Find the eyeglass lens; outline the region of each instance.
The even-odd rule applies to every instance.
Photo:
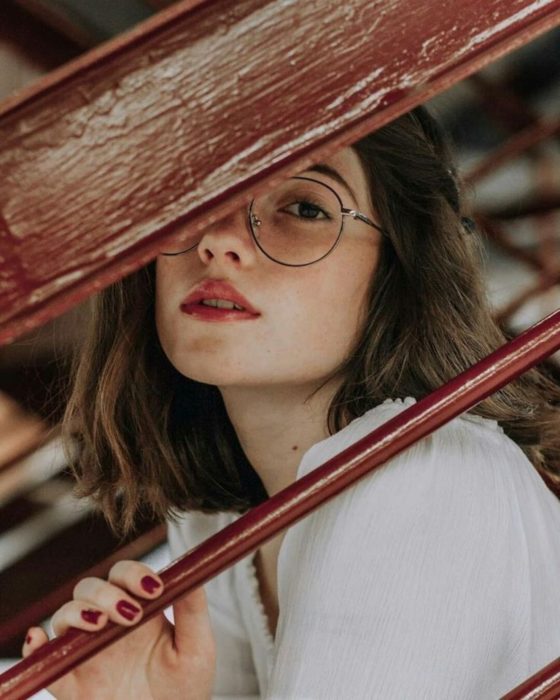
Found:
[[[257,245],[269,257],[279,262],[291,265],[304,265],[318,260],[327,255],[337,243],[342,229],[342,216],[340,199],[331,188],[317,181],[301,177],[294,177],[283,182],[271,192],[255,199],[252,204],[250,212],[250,223]],[[199,232],[191,239],[182,237],[175,248],[166,249],[166,254],[177,254],[195,247],[202,237],[203,233]]]

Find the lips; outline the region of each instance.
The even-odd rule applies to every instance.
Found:
[[[200,284],[185,298],[181,304],[181,310],[187,313],[198,315],[202,313],[213,318],[230,318],[243,317],[247,318],[259,316],[260,312],[237,290],[233,286],[226,282],[217,280],[206,280]],[[232,302],[241,307],[243,310],[217,308],[204,305],[200,302],[210,299],[218,299]]]

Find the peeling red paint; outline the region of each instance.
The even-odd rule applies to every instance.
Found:
[[[386,122],[512,48],[560,22],[560,0],[457,0],[442,7],[439,0],[411,3],[403,0],[303,3],[257,0],[241,0],[234,7],[226,0],[202,3],[184,2],[66,68],[0,108],[0,166],[3,176],[0,192],[0,341],[6,342],[50,318],[153,258],[165,237],[184,224],[200,225],[237,207],[270,177],[290,174]]]

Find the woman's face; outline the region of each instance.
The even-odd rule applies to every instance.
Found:
[[[369,284],[377,264],[381,233],[363,222],[346,216],[342,238],[331,254],[313,265],[302,267],[287,267],[270,260],[256,246],[247,227],[247,209],[243,208],[228,218],[215,223],[203,231],[197,248],[175,257],[159,256],[156,263],[156,325],[163,349],[174,367],[186,377],[220,387],[282,385],[286,386],[303,385],[316,387],[346,358],[360,329]],[[345,207],[358,210],[378,224],[378,218],[371,205],[366,179],[357,155],[351,148],[346,148],[324,162],[339,173],[355,194],[355,200],[345,186],[331,176],[311,169],[300,173],[329,185],[337,192]],[[227,320],[215,320],[193,312],[193,308],[183,305],[186,296],[207,279],[222,281],[234,286],[259,314],[255,316],[229,314]]]

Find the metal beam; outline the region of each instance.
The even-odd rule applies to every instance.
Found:
[[[285,529],[294,524],[405,449],[457,416],[471,408],[560,348],[560,309],[544,319],[377,428],[324,463],[252,509],[189,551],[159,573],[166,588],[156,600],[135,600],[143,609],[142,625],[181,596],[199,587]],[[110,624],[93,634],[74,628],[52,640],[0,676],[0,696],[4,700],[21,700],[54,681],[82,662],[137,628]],[[551,700],[558,697],[560,659],[547,668],[545,677],[539,676],[539,686],[533,679],[522,687],[527,691],[513,696],[518,700]],[[555,684],[556,695],[540,695],[539,688],[544,688],[548,678]],[[539,470],[541,477],[558,496],[558,485],[546,473]]]

